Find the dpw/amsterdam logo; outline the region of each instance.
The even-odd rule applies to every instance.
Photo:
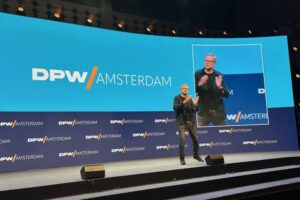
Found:
[[[123,136],[120,134],[106,134],[98,133],[100,134],[86,135],[85,138],[87,140],[93,140],[108,139],[115,139],[120,138]]]
[[[111,149],[111,153],[120,153],[125,154],[127,152],[140,151],[144,151],[145,149],[145,147],[127,147],[125,146],[121,148],[115,148]]]
[[[58,125],[61,126],[71,126],[73,127],[79,125],[93,125],[98,124],[98,121],[96,120],[84,120],[78,121],[75,119],[71,121],[58,121]]]
[[[111,152],[114,153],[123,153],[123,155],[126,151],[126,147],[122,147],[124,148],[119,148],[111,149]]]
[[[122,125],[127,124],[142,124],[143,122],[143,120],[137,119],[133,119],[127,120],[123,118],[124,119],[119,120],[118,118],[118,120],[112,119],[114,120],[110,120],[110,124],[118,124]]]
[[[233,128],[229,129],[223,129],[219,130],[219,133],[227,133],[232,134],[233,132]]]
[[[22,160],[30,160],[43,159],[44,155],[42,154],[25,155],[20,155],[20,156],[16,154],[15,154],[11,156],[6,156],[0,157],[0,162],[10,162],[14,163],[15,161]]]
[[[29,143],[37,142],[44,143],[47,141],[48,141],[48,136],[43,136],[45,137],[37,138],[28,138],[27,141]]]
[[[202,147],[209,147],[210,148],[220,146],[229,146],[233,143],[229,142],[212,142],[212,141],[208,143],[200,143],[199,146]]]
[[[73,158],[77,156],[77,151],[75,150],[72,152],[61,152],[59,153],[59,157],[73,157]]]
[[[179,147],[179,145],[177,144],[173,145],[169,144],[165,145],[160,145],[156,146],[156,150],[167,150],[167,151],[171,149],[178,149]],[[189,147],[187,146],[189,145],[185,144],[185,148]]]
[[[172,87],[172,78],[169,76],[154,76],[144,75],[116,73],[111,74],[98,72],[98,66],[94,66],[89,76],[89,72],[71,71],[67,70],[53,69],[48,70],[43,68],[32,68],[32,81],[49,81],[54,82],[60,80],[66,80],[70,83],[75,83],[77,82],[81,84],[85,84],[85,89],[90,90],[95,82],[95,84],[107,85],[128,86],[132,86],[137,87],[135,86],[148,87]]]
[[[250,128],[239,128],[237,129],[231,128],[229,129],[221,129],[220,128],[219,133],[227,133],[231,134],[236,133],[248,133],[252,132],[252,129]]]
[[[148,135],[147,131],[139,133],[134,133],[133,132],[132,137],[136,138],[134,137],[139,137],[146,138]]]
[[[85,156],[97,154],[100,152],[97,150],[89,150],[79,151],[75,150],[71,152],[62,152],[58,153],[58,156],[61,157],[70,157],[74,158],[78,156]]]
[[[154,122],[157,123],[163,123],[167,124],[168,123],[174,122],[177,120],[175,119],[164,118],[162,119],[155,119]]]
[[[136,138],[139,137],[145,138],[147,137],[164,136],[165,134],[165,132],[150,132],[144,131],[146,132],[137,132],[132,134],[132,137]]]
[[[264,144],[276,144],[279,142],[276,140],[260,140],[254,139],[256,140],[244,141],[243,140],[243,145],[252,145],[254,146]]]
[[[17,155],[17,154],[12,155],[14,156],[0,157],[0,162],[5,162],[5,161],[14,163],[16,161]]]
[[[267,113],[248,113],[242,114],[241,110],[240,112],[239,110],[237,114],[227,114],[227,119],[231,121],[235,120],[235,123],[238,123],[242,120],[255,120],[264,119],[268,119]]]
[[[212,148],[213,146],[213,142],[209,142],[211,143],[200,143],[199,146],[202,147],[207,147]]]
[[[85,138],[87,140],[100,140],[102,135],[101,133],[97,135],[86,135]]]
[[[35,142],[39,143],[43,143],[43,144],[47,142],[53,142],[68,141],[72,139],[71,136],[63,136],[51,137],[46,136],[42,137],[28,138],[27,137],[27,142],[30,143],[35,143]]]
[[[125,119],[124,118],[121,120],[110,120],[110,124],[119,124],[123,125],[125,123]]]
[[[236,124],[237,123],[238,123],[240,119],[241,115],[241,111],[240,111],[236,114],[231,114],[227,115],[227,119],[230,120],[234,120]]]
[[[65,126],[66,125],[71,126],[75,126],[75,124],[76,120],[75,119],[72,121],[58,121],[58,125],[61,126]]]
[[[4,121],[0,122],[0,127],[8,127],[15,128],[19,126],[41,126],[43,125],[43,121],[19,121],[15,120],[13,121]]]
[[[6,126],[9,127],[15,128],[17,120],[15,120],[11,122],[0,122],[0,127]]]

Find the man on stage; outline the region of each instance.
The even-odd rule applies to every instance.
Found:
[[[199,143],[197,137],[196,126],[196,122],[194,114],[197,110],[198,108],[197,104],[199,100],[199,96],[192,100],[192,97],[188,95],[189,86],[187,84],[183,84],[181,87],[181,93],[178,95],[174,97],[174,99],[173,108],[176,113],[176,120],[177,126],[179,133],[179,151],[180,161],[181,165],[186,165],[185,158],[184,150],[185,146],[185,131],[188,130],[193,142],[193,158],[199,161],[203,162],[203,160],[199,155]]]
[[[196,92],[200,99],[198,103],[198,109],[199,107],[197,118],[198,116],[198,127],[204,126],[208,126],[210,122],[214,125],[226,125],[226,116],[223,98],[227,98],[229,96],[229,92],[224,83],[223,75],[219,72],[214,69],[216,62],[216,56],[213,54],[206,54],[205,59],[204,68],[199,70],[195,72],[195,80]]]

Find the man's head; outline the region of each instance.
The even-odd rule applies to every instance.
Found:
[[[188,84],[184,84],[182,85],[181,86],[181,94],[186,96],[188,93],[189,88]]]
[[[212,70],[214,67],[216,63],[216,56],[213,54],[210,53],[205,56],[205,60],[203,61],[205,61],[205,65],[204,66],[206,70]]]

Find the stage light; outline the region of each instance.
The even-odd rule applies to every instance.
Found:
[[[55,18],[60,18],[61,16],[61,14],[57,12],[55,12],[54,15]]]
[[[117,26],[122,29],[123,28],[123,24],[119,23],[118,22]]]
[[[296,76],[296,78],[300,79],[298,78],[300,78],[300,74],[297,73]]]
[[[225,31],[222,32],[224,36],[227,36],[229,34]]]
[[[126,21],[122,20],[121,21],[117,23],[118,28],[123,29],[124,25],[125,27],[125,22]]]
[[[94,20],[94,15],[90,15],[86,18],[86,22],[89,24],[92,24],[94,22],[93,18]]]
[[[204,35],[203,31],[199,30],[198,33],[201,37],[202,36]]]
[[[20,3],[17,8],[16,10],[16,14],[21,15],[25,15],[25,8],[20,4],[22,3]]]
[[[292,47],[293,51],[297,52],[298,51],[298,47],[296,46],[294,46]]]
[[[54,16],[54,18],[58,19],[62,18],[62,13],[64,8],[63,7],[60,7],[56,8],[56,9],[53,16]]]
[[[251,36],[253,32],[251,32],[253,31],[249,29],[248,32]]]
[[[273,33],[276,34],[278,34],[278,30],[277,29],[273,29]]]
[[[24,12],[25,11],[24,7],[20,5],[20,6],[17,7],[17,11],[20,12]]]
[[[175,29],[172,29],[171,32],[173,35],[176,35],[177,33]]]
[[[96,17],[92,14],[91,14],[89,10],[86,10],[84,13],[86,17],[85,18],[85,25],[89,26],[93,25],[94,21],[94,17]]]
[[[93,20],[91,18],[87,18],[87,22],[91,24],[93,23]]]
[[[150,33],[151,32],[153,31],[154,27],[154,25],[153,24],[149,24],[147,25],[146,26],[146,31]]]

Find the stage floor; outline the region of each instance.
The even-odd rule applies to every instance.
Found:
[[[5,173],[0,174],[0,191],[10,190],[33,187],[51,185],[81,181],[80,172],[81,166],[74,166],[68,167],[34,170]],[[199,162],[190,157],[186,157],[187,165],[183,166],[179,164],[179,158],[177,157],[141,160],[106,163],[103,164],[105,168],[106,177],[113,177],[145,173],[188,168],[199,167],[204,167],[206,166],[205,162]],[[269,159],[289,157],[300,157],[300,151],[285,151],[283,152],[269,152],[247,153],[228,154],[224,154],[225,163],[227,164],[243,162],[254,161]]]

